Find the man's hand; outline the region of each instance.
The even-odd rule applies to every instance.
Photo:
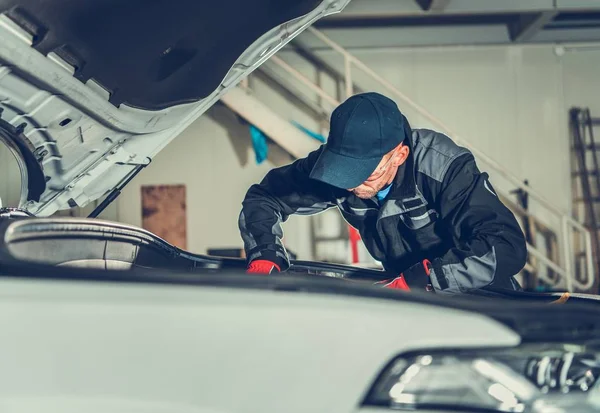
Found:
[[[387,288],[399,289],[407,291],[416,290],[432,291],[432,287],[429,279],[431,264],[429,260],[425,260],[415,265],[414,265],[402,273],[399,277],[381,282],[376,283],[382,285]]]
[[[276,264],[270,261],[266,260],[256,260],[251,262],[247,269],[247,273],[256,274],[271,274],[275,270],[280,273],[280,267]]]

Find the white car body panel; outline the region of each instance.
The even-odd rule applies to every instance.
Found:
[[[227,288],[60,281],[20,280],[4,278],[0,282],[0,327],[4,333],[0,345],[0,405],[2,410],[15,413],[86,412],[180,412],[225,413],[252,412],[261,413],[302,412],[345,413],[360,410],[361,401],[384,366],[400,353],[417,349],[489,347],[508,347],[518,345],[521,339],[515,332],[485,316],[423,304],[370,298]]]

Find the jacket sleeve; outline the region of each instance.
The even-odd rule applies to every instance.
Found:
[[[441,219],[450,230],[457,246],[451,249],[443,256],[432,261],[431,283],[436,291],[444,293],[462,293],[491,285],[504,288],[514,288],[512,278],[526,265],[527,251],[524,235],[511,211],[501,202],[489,181],[489,176],[479,171],[471,154],[458,158],[452,163],[443,181],[436,201]]]
[[[322,149],[320,149],[289,165],[271,170],[265,177],[261,183],[250,187],[242,204],[242,209],[239,219],[239,228],[243,239],[248,263],[257,259],[264,259],[276,263],[283,271],[289,267],[289,259],[282,242],[283,235],[282,224],[292,214],[310,215],[318,213],[336,205],[332,187],[326,184],[309,178],[310,172]]]

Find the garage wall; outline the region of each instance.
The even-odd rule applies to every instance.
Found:
[[[571,105],[577,105],[590,108],[593,116],[600,117],[600,50],[598,48],[590,50],[580,49],[571,51],[567,51],[562,60],[565,102]]]
[[[270,148],[270,160],[257,166],[251,146],[248,127],[242,123],[226,108],[217,106],[195,122],[155,158],[150,166],[142,172],[127,186],[117,202],[117,215],[119,221],[141,227],[141,185],[184,184],[187,192],[188,250],[198,253],[206,253],[207,248],[242,248],[242,241],[239,234],[237,223],[242,201],[247,190],[252,184],[259,182],[268,171],[276,165],[289,162],[289,157],[275,148]],[[301,256],[310,258],[309,232],[305,217],[293,217],[285,225],[285,243],[288,248]]]
[[[380,49],[370,50],[360,49],[352,53],[406,95],[436,116],[460,137],[504,165],[522,180],[528,179],[531,186],[553,201],[558,208],[567,212],[571,208],[568,109],[573,105],[588,106],[600,117],[600,81],[597,69],[600,63],[600,50],[566,50],[562,56],[557,55],[552,45],[508,46]],[[418,115],[406,104],[396,99],[414,127],[435,127]],[[314,75],[307,63],[289,52],[284,52],[284,59],[309,77]],[[356,83],[368,90],[385,91],[357,69],[353,74]],[[337,67],[343,68],[342,58],[331,52],[318,51],[319,55]],[[512,190],[513,186],[491,171],[493,181],[504,191]],[[546,213],[546,219],[553,225],[555,221]],[[489,169],[481,160],[482,169]]]
[[[554,202],[560,209],[567,210],[571,207],[569,142],[566,111],[573,105],[589,107],[596,116],[600,116],[600,49],[574,49],[557,56],[553,45],[543,46],[409,48],[358,50],[353,53],[404,93],[436,115],[460,136],[494,158]],[[118,201],[102,216],[141,227],[140,186],[146,184],[186,184],[188,196],[188,243],[190,250],[200,253],[211,247],[239,247],[241,243],[237,227],[237,218],[243,196],[250,185],[259,181],[270,168],[287,162],[289,158],[271,147],[270,161],[256,166],[247,127],[224,107],[216,107],[197,121],[161,153],[126,189]],[[289,98],[276,93],[257,77],[251,81],[259,97],[286,118],[296,120],[313,129],[319,127],[310,114],[294,105]],[[19,191],[19,178],[15,163],[6,149],[0,146],[0,194],[5,204],[16,205]],[[312,258],[307,217],[294,217],[285,225],[287,245],[302,258]],[[316,72],[303,61],[284,51],[279,54],[297,69],[314,79]],[[399,101],[400,108],[405,111],[414,127],[427,127],[431,126]],[[354,79],[366,89],[383,91],[357,71]],[[330,52],[318,52],[323,57],[342,69],[342,60]],[[494,182],[501,186],[500,179],[492,174]],[[325,80],[327,87],[332,89],[333,82]]]
[[[567,110],[572,105],[588,106],[600,116],[600,84],[596,70],[600,65],[600,51],[569,51],[558,57],[552,46],[534,47],[500,47],[378,50],[356,52],[357,56],[410,97],[436,115],[460,136],[503,164],[565,211],[571,207],[569,145],[567,125]],[[255,163],[247,127],[224,108],[217,108],[197,121],[158,156],[150,167],[131,183],[118,202],[118,219],[127,223],[141,226],[140,184],[184,183],[188,189],[188,245],[192,251],[203,253],[210,247],[241,247],[237,225],[240,204],[248,187],[261,179],[270,168],[286,161],[284,156],[259,166]],[[285,118],[297,120],[312,128],[319,128],[305,110],[295,109],[288,99],[272,92],[260,79],[255,78],[251,83],[263,101],[268,103]],[[312,259],[307,217],[293,217],[285,226],[287,244],[303,258]],[[282,57],[308,76],[315,77],[315,72],[302,61],[287,53],[282,53]],[[428,123],[399,102],[414,127],[431,127]],[[356,81],[366,89],[378,90],[377,86],[356,72]],[[512,188],[492,173],[492,180],[503,190]],[[322,56],[340,66],[341,61],[326,51]],[[552,218],[547,216],[548,223],[553,224]]]

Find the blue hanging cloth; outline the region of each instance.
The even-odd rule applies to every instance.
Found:
[[[265,134],[259,129],[253,125],[250,125],[249,127],[257,164],[260,164],[266,160],[268,155],[268,149],[267,138]],[[291,123],[303,132],[312,138],[317,140],[322,143],[326,143],[326,138],[320,134],[316,133],[301,125],[295,121],[291,121]]]
[[[266,135],[261,131],[253,125],[250,125],[250,131],[252,142],[253,147],[255,154],[257,164],[260,164],[266,160],[268,155],[268,147]]]
[[[291,123],[303,132],[307,134],[309,136],[317,140],[322,143],[326,143],[326,138],[320,134],[316,133],[317,132],[312,131],[295,121],[291,121]]]

